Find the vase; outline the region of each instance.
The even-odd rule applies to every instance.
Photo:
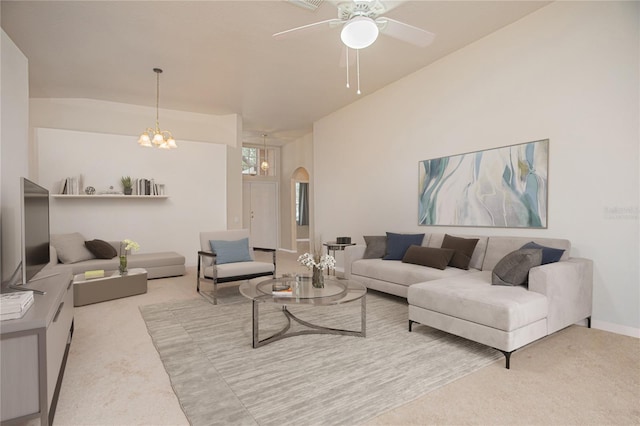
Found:
[[[313,267],[312,282],[312,286],[315,288],[324,288],[324,281],[323,268]]]
[[[132,188],[125,188],[124,190],[124,194],[127,195],[132,195],[132,190],[133,192]]]
[[[121,255],[120,258],[119,265],[119,269],[120,275],[126,275],[127,273],[127,256],[125,255]]]

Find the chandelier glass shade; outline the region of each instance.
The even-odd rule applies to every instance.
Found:
[[[341,34],[341,41],[347,46],[352,49],[362,49],[367,47],[374,43],[378,36],[379,30],[374,20],[368,17],[362,16],[357,16],[348,21],[343,27]]]
[[[155,128],[148,128],[139,136],[138,143],[144,147],[156,147],[162,149],[172,149],[177,148],[176,142],[169,130],[161,130],[159,124],[159,76],[163,71],[159,68],[154,68],[153,70],[157,76],[157,85],[156,108],[156,117]]]
[[[264,158],[262,162],[260,168],[264,171],[266,172],[270,167],[270,166],[267,160],[266,138],[267,135],[266,134],[262,134],[263,138],[263,144],[264,148],[263,150],[264,154]]]

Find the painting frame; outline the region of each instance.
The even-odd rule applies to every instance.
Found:
[[[548,229],[548,219],[549,138],[505,146],[419,161],[418,204],[418,226],[439,226]]]

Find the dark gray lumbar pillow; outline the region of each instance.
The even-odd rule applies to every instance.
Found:
[[[366,244],[365,252],[362,258],[367,259],[381,258],[386,254],[387,240],[387,236],[363,236]]]
[[[411,245],[405,254],[402,260],[403,263],[410,263],[434,268],[444,270],[447,266],[450,260],[454,254],[455,250],[420,246],[416,245]]]
[[[497,263],[492,272],[492,284],[497,285],[516,286],[526,284],[528,279],[529,270],[533,267],[541,265],[542,259],[542,249],[519,249],[508,254]]]

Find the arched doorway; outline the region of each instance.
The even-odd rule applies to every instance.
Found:
[[[310,204],[309,189],[309,172],[303,167],[298,167],[292,174],[291,181],[291,185],[292,227],[291,231],[293,247],[300,253],[308,251],[310,238],[309,229],[309,221],[311,208]]]

